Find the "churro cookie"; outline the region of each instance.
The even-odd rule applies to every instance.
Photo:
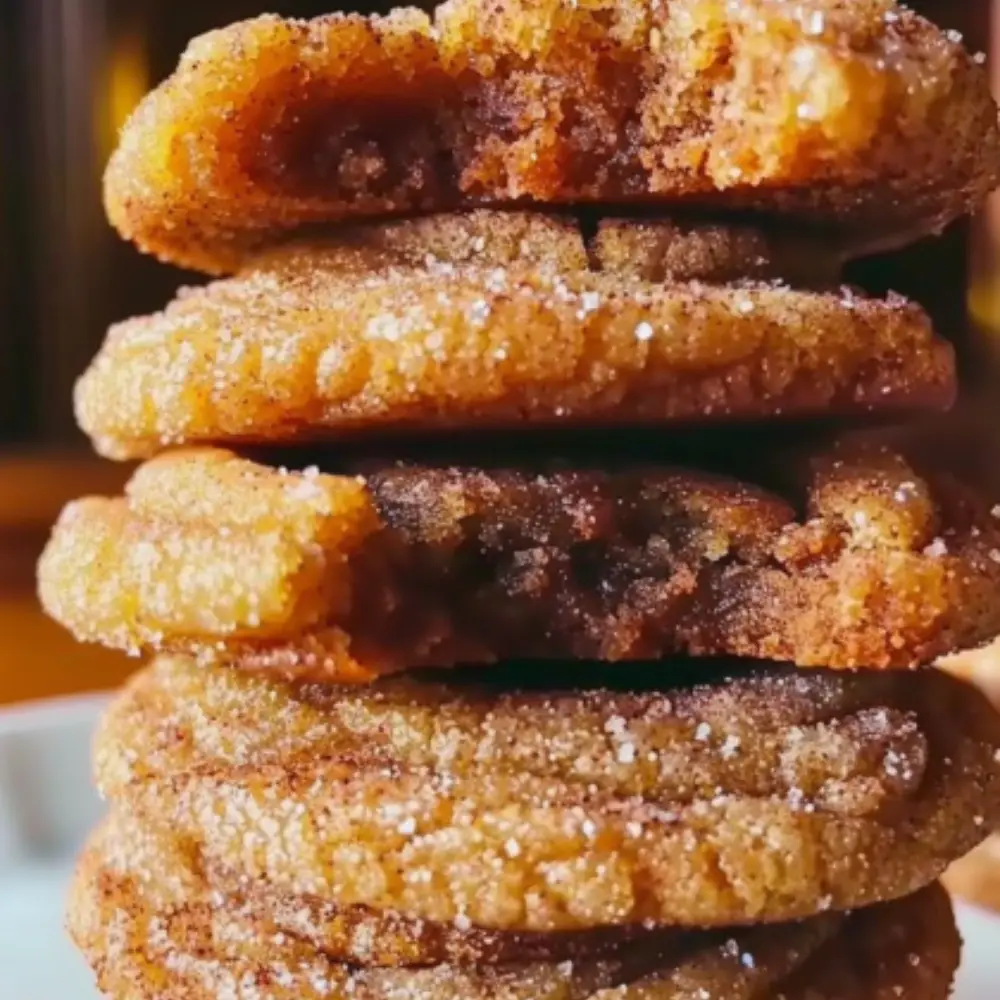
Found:
[[[620,660],[654,658],[676,652],[737,655],[832,667],[909,667],[993,636],[1000,627],[1000,524],[987,507],[948,476],[916,468],[898,454],[866,448],[817,459],[809,487],[780,494],[708,473],[667,469],[549,472],[391,466],[358,478],[271,468],[217,450],[170,453],[140,467],[122,499],[89,498],[70,505],[57,525],[39,568],[41,598],[49,612],[81,638],[133,651],[169,649],[286,676],[362,680],[407,668],[533,657]],[[668,681],[670,660],[659,669]]]
[[[71,934],[95,970],[100,988],[124,1000],[209,1000],[226,995],[255,1000],[450,1000],[730,1000],[757,1000],[764,997],[794,1000],[879,1000],[903,995],[914,1000],[944,1000],[958,963],[959,943],[947,896],[935,886],[910,899],[851,916],[829,914],[801,924],[732,932],[649,935],[603,957],[557,962],[521,960],[498,965],[464,964],[395,968],[366,967],[341,963],[307,942],[279,930],[250,906],[221,906],[198,898],[169,906],[150,894],[150,876],[119,856],[106,830],[101,830],[84,855],[70,892],[69,923]]]
[[[680,939],[674,929],[651,930],[633,926],[602,927],[571,931],[525,932],[476,927],[463,920],[439,923],[362,905],[340,906],[316,895],[287,893],[263,880],[252,880],[205,857],[198,845],[168,829],[147,824],[124,804],[114,805],[93,838],[92,849],[100,852],[105,865],[135,880],[148,907],[163,912],[208,901],[231,910],[241,910],[276,930],[310,944],[330,960],[356,966],[387,968],[421,968],[444,965],[522,965],[536,962],[591,961],[614,956],[635,939],[644,937],[658,948]]]
[[[275,895],[332,905],[357,921],[356,907],[444,924],[533,933],[577,931],[603,927],[711,926],[784,921],[901,897],[928,884],[1000,819],[1000,722],[979,692],[939,672],[801,672],[777,666],[702,665],[664,693],[653,686],[664,668],[650,663],[620,671],[517,667],[449,673],[449,684],[397,677],[370,687],[288,686],[168,657],[141,673],[112,707],[96,743],[98,784],[116,807],[193,853],[218,890],[258,887],[272,909]]]
[[[236,277],[182,294],[165,312],[117,325],[76,390],[78,420],[102,453],[118,458],[147,456],[170,444],[185,443],[282,442],[399,431],[585,425],[679,424],[748,418],[841,415],[948,407],[955,393],[953,354],[920,308],[900,298],[872,299],[835,286],[838,260],[801,237],[734,226],[604,221],[588,246],[575,222],[550,217],[483,211],[343,231],[320,242],[297,242],[255,259]],[[835,290],[795,290],[775,281],[792,277]]]
[[[1000,137],[987,74],[955,39],[892,0],[718,3],[713,0],[605,0],[579,5],[571,0],[449,0],[430,16],[409,7],[380,18],[333,15],[306,22],[263,17],[210,33],[192,43],[175,74],[146,99],[125,130],[106,177],[107,213],[123,235],[166,260],[211,272],[235,271],[254,249],[306,224],[413,211],[440,211],[471,203],[704,203],[751,208],[824,225],[857,246],[905,242],[977,207],[998,180]]]

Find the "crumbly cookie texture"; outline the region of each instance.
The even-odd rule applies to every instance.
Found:
[[[124,132],[106,177],[107,213],[123,235],[166,260],[218,274],[240,267],[248,252],[306,224],[399,212],[440,211],[470,203],[689,202],[761,209],[829,226],[857,245],[909,241],[976,207],[998,181],[1000,136],[986,72],[956,39],[891,0],[720,3],[715,0],[450,0],[430,16],[411,8],[380,17],[333,15],[306,22],[263,17],[210,33],[192,43],[175,74],[145,100]]]
[[[991,638],[1000,628],[1000,522],[982,502],[952,479],[880,447],[843,448],[814,461],[811,485],[780,494],[712,474],[660,468],[562,472],[392,466],[356,478],[274,468],[218,451],[172,452],[139,468],[123,499],[87,498],[66,508],[39,566],[40,594],[48,611],[82,638],[135,652],[160,649],[192,652],[202,659],[320,680],[363,679],[412,667],[483,663],[528,657],[633,660],[681,652],[785,660],[807,667],[912,667]]]
[[[692,424],[763,418],[879,414],[946,408],[954,399],[956,380],[952,351],[920,308],[897,296],[875,300],[836,285],[840,260],[830,249],[800,235],[733,225],[603,220],[588,242],[576,223],[558,217],[484,211],[342,230],[320,242],[298,242],[255,259],[239,276],[182,295],[163,312],[113,327],[101,352],[76,388],[78,421],[102,453],[119,458],[145,457],[176,443],[278,442],[462,429]]]

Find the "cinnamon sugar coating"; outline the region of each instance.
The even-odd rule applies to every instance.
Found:
[[[464,922],[438,923],[360,905],[341,907],[317,896],[285,893],[261,880],[250,880],[205,858],[196,845],[168,830],[146,824],[126,806],[114,805],[94,838],[108,867],[129,874],[139,884],[145,904],[159,912],[208,901],[251,916],[258,922],[308,944],[330,960],[361,967],[422,969],[444,965],[473,966],[502,966],[612,959],[641,937],[653,951],[678,945],[683,936],[674,929],[654,931],[639,927],[604,927],[568,932],[520,932],[477,927]]]
[[[379,18],[334,14],[308,22],[261,16],[194,40],[175,74],[147,98],[125,129],[105,181],[107,213],[123,235],[166,260],[214,273],[236,270],[252,251],[306,224],[487,203],[698,203],[758,209],[825,225],[855,247],[906,242],[976,208],[1000,177],[1000,136],[986,71],[950,36],[892,0],[718,3],[714,0],[596,0],[449,0],[430,17],[410,7]]]
[[[256,908],[289,898],[317,912],[327,903],[360,922],[357,908],[459,926],[534,933],[578,931],[601,927],[720,926],[790,920],[902,897],[928,884],[1000,820],[1000,721],[980,693],[940,672],[902,674],[813,672],[761,665],[700,667],[701,682],[657,690],[658,666],[650,663],[622,674],[507,668],[477,684],[478,670],[437,685],[398,677],[371,687],[291,687],[166,658],[138,676],[111,709],[96,742],[98,784],[122,814],[191,853],[217,891],[247,892]],[[341,925],[329,939],[317,919],[313,944],[346,948]],[[592,687],[610,676],[622,689]],[[158,873],[176,867],[161,861],[148,866]],[[559,689],[569,679],[584,690]]]
[[[168,453],[138,469],[123,499],[88,498],[69,505],[59,521],[39,567],[40,594],[47,611],[81,638],[128,650],[188,650],[203,659],[318,680],[364,680],[401,669],[528,657],[633,660],[684,652],[784,660],[806,666],[910,668],[993,637],[1000,628],[1000,523],[983,502],[946,475],[912,465],[900,454],[873,447],[841,450],[815,460],[810,486],[781,495],[716,475],[675,469],[561,472],[391,467],[357,478],[271,468],[218,450]]]
[[[572,1000],[870,1000],[944,1000],[958,964],[959,942],[948,897],[935,886],[907,900],[846,917],[827,915],[807,923],[720,934],[686,934],[627,945],[612,957],[575,961],[385,969],[346,966],[293,936],[281,932],[249,907],[220,907],[198,897],[169,907],[150,898],[148,878],[116,855],[112,829],[99,831],[82,859],[70,892],[69,931],[95,971],[100,989],[123,1000],[209,1000],[231,996],[246,1000]]]
[[[255,442],[347,437],[369,432],[552,426],[687,423],[751,418],[893,412],[949,406],[955,394],[953,354],[920,308],[898,297],[868,299],[848,289],[792,290],[777,278],[830,286],[840,265],[832,251],[800,236],[715,224],[603,221],[588,248],[576,223],[552,217],[484,211],[346,230],[323,241],[295,243],[256,259],[237,277],[182,294],[165,312],[117,325],[76,390],[78,421],[103,454],[120,458],[149,456],[169,444]]]

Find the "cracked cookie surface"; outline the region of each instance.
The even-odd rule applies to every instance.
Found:
[[[88,498],[67,507],[38,567],[41,596],[46,609],[80,638],[132,651],[174,650],[284,676],[362,680],[408,668],[484,663],[520,658],[634,660],[685,652],[701,656],[736,655],[830,667],[911,667],[989,639],[1000,629],[1000,522],[983,502],[950,477],[881,447],[842,448],[815,460],[807,486],[775,492],[720,475],[668,468],[557,471],[389,466],[355,477],[273,468],[217,450],[168,453],[138,469],[123,498]]]

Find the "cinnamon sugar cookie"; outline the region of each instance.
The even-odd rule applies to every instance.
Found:
[[[665,692],[654,687],[663,667],[649,663],[617,675],[621,690],[597,686],[614,672],[525,668],[448,674],[448,685],[396,677],[372,687],[290,687],[168,658],[138,676],[113,707],[97,740],[98,784],[117,809],[194,853],[216,890],[262,885],[264,902],[291,897],[426,920],[531,934],[619,926],[716,926],[789,920],[901,897],[929,883],[1000,819],[1000,722],[978,692],[938,672],[853,674],[751,665],[700,666]],[[572,678],[582,690],[560,688]]]
[[[85,498],[66,509],[39,566],[40,593],[47,610],[80,638],[134,651],[173,650],[286,676],[363,680],[397,670],[530,657],[635,660],[682,652],[788,660],[801,666],[910,667],[993,636],[1000,627],[1000,521],[973,495],[948,477],[878,448],[835,453],[817,461],[809,486],[780,494],[707,473],[661,468],[551,472],[390,466],[358,478],[274,469],[219,451],[174,452],[140,467],[123,499]]]
[[[78,420],[100,451],[112,457],[141,457],[182,442],[283,442],[403,431],[645,424],[666,425],[770,417],[826,416],[946,408],[955,394],[952,349],[934,333],[924,312],[898,296],[874,300],[834,285],[839,263],[829,250],[794,235],[723,225],[604,221],[588,247],[576,223],[551,217],[485,211],[341,231],[321,241],[298,242],[253,259],[237,277],[183,293],[165,312],[118,325],[76,388]],[[775,283],[781,277],[833,288],[803,291]]]
[[[100,989],[124,1000],[208,1000],[230,995],[246,1000],[578,1000],[886,1000],[904,995],[909,1000],[945,1000],[958,964],[960,945],[947,895],[935,886],[903,901],[844,916],[828,914],[805,923],[730,932],[648,936],[602,958],[557,962],[511,962],[501,965],[443,965],[419,968],[369,968],[340,964],[298,937],[279,931],[250,907],[226,907],[198,901],[162,908],[151,902],[135,872],[108,859],[100,833],[83,858],[70,893],[69,930],[95,971]]]
[[[175,74],[146,99],[126,128],[106,176],[106,206],[121,234],[168,261],[215,273],[239,269],[249,252],[307,224],[404,212],[449,210],[468,203],[705,203],[754,209],[826,225],[856,248],[912,240],[977,207],[999,178],[1000,135],[986,71],[952,37],[892,0],[720,3],[715,0],[620,0],[581,4],[565,0],[449,0],[430,17],[410,7],[380,18],[333,14],[309,22],[263,17],[210,33],[192,43]]]

